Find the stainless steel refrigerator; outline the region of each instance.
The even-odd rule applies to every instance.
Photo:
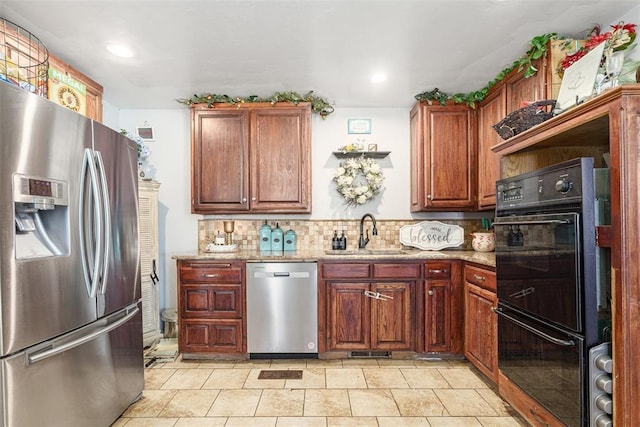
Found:
[[[137,193],[137,153],[135,143],[103,125],[7,83],[0,82],[0,417],[3,426],[109,426],[133,402],[141,396],[143,385],[143,365],[141,303],[139,268]]]

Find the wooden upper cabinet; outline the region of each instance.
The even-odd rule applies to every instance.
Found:
[[[297,106],[265,103],[246,104],[240,106],[218,105],[213,108],[195,105],[192,109],[192,212],[201,214],[266,212],[281,213],[311,213],[311,162],[310,105],[301,103]]]
[[[103,87],[70,65],[64,62],[51,53],[49,56],[49,67],[60,71],[66,75],[86,86],[85,107],[85,116],[102,123],[103,108],[102,99],[103,91]],[[83,100],[79,99],[67,104],[62,98],[63,93],[54,93],[49,89],[48,98],[59,104],[66,106],[72,110]]]
[[[250,180],[251,210],[256,211],[283,212],[311,212],[310,189],[311,178],[310,155],[310,108],[281,108],[277,110],[269,109],[251,111],[251,144],[250,148],[251,158]]]
[[[205,213],[219,211],[248,211],[250,205],[247,200],[249,189],[248,175],[249,169],[249,110],[211,109],[192,109],[192,213]]]
[[[493,128],[493,125],[497,123],[505,117],[506,113],[506,89],[505,85],[500,85],[500,87],[488,95],[478,107],[478,209],[485,209],[495,207],[496,201],[496,181],[500,176],[500,156],[492,151],[490,148],[503,140]]]
[[[421,102],[415,105],[410,114],[411,166],[411,211],[450,210],[470,210],[475,207],[476,187],[476,144],[475,111],[464,105],[430,105]]]
[[[496,203],[495,182],[501,178],[500,156],[492,151],[491,147],[496,145],[503,141],[492,126],[500,121],[510,113],[521,108],[523,102],[532,102],[546,99],[545,85],[546,79],[546,60],[536,60],[533,65],[539,70],[534,76],[524,78],[524,71],[513,71],[502,81],[493,87],[487,96],[478,106],[478,124],[477,128],[478,136],[477,142],[478,150],[478,175],[477,188],[478,210],[485,210],[494,208]]]
[[[524,71],[514,72],[505,79],[506,95],[506,109],[507,113],[517,110],[522,107],[522,102],[529,102],[538,101],[546,99],[545,86],[545,73],[546,61],[538,60],[532,63],[539,70],[536,74],[527,78],[524,77]]]

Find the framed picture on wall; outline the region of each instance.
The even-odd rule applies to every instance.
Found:
[[[348,119],[348,134],[371,134],[371,119]]]
[[[142,126],[136,127],[136,134],[146,142],[154,141],[154,131],[153,127],[146,125]]]

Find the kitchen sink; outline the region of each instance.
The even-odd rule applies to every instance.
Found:
[[[343,256],[364,255],[378,256],[383,255],[402,255],[406,253],[402,250],[394,250],[392,249],[388,250],[380,249],[382,250],[370,249],[360,249],[358,250],[326,250],[324,254],[328,255]]]

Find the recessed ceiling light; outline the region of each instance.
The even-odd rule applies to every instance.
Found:
[[[380,83],[386,81],[387,77],[384,73],[377,73],[372,75],[371,80],[374,83]]]
[[[114,55],[120,57],[125,58],[129,58],[133,57],[133,51],[127,46],[122,44],[112,43],[107,45],[107,50]]]

